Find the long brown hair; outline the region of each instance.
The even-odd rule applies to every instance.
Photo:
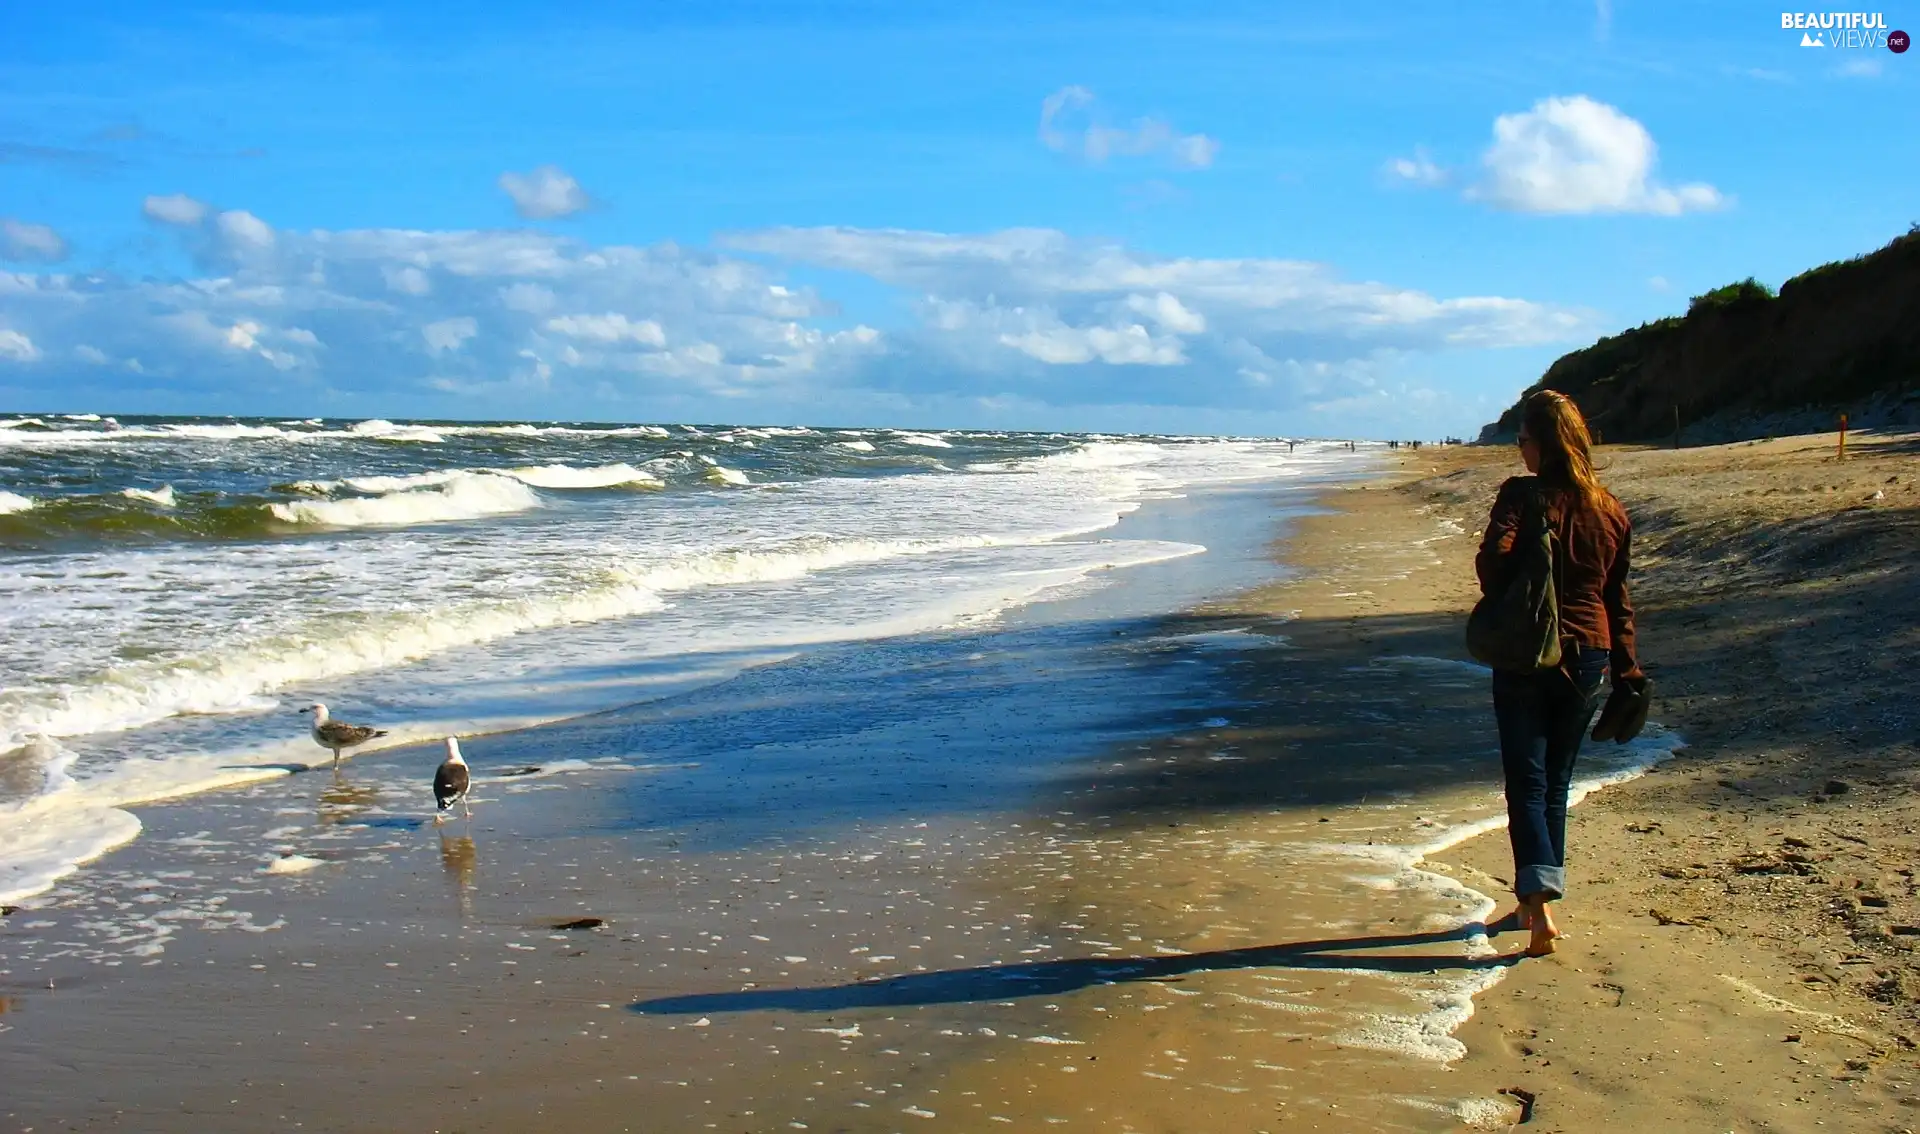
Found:
[[[1582,414],[1572,399],[1556,391],[1543,389],[1529,396],[1524,404],[1522,422],[1529,436],[1539,447],[1539,474],[1548,484],[1574,490],[1585,504],[1597,504],[1603,499],[1603,491],[1594,467],[1591,452],[1591,434]]]

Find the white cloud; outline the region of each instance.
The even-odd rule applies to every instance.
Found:
[[[184,227],[199,226],[209,213],[210,209],[206,203],[184,194],[147,196],[143,203],[143,214],[150,220],[160,223]]]
[[[1101,119],[1094,94],[1084,87],[1071,84],[1043,99],[1039,128],[1040,141],[1055,152],[1074,153],[1097,165],[1114,156],[1133,157],[1156,155],[1164,157],[1174,167],[1188,169],[1210,168],[1219,150],[1219,142],[1203,134],[1179,134],[1167,121],[1151,117],[1139,118],[1131,128],[1109,126]]]
[[[412,296],[424,296],[430,292],[431,286],[426,274],[416,266],[382,267],[382,275],[388,287],[393,291]]]
[[[1587,329],[1584,315],[1516,299],[1482,296],[1447,299],[1384,284],[1347,282],[1322,263],[1264,259],[1216,260],[1155,257],[1117,244],[1078,240],[1053,230],[1014,230],[974,236],[911,231],[817,228],[767,230],[724,237],[727,246],[862,274],[922,296],[920,328],[892,332],[889,363],[933,391],[974,394],[1046,389],[1051,397],[1078,403],[1275,406],[1342,384],[1387,354],[1528,345],[1564,341]],[[869,374],[869,380],[891,384],[896,378]]]
[[[553,310],[557,297],[551,289],[537,284],[527,283],[515,283],[499,290],[500,301],[507,309],[537,315]]]
[[[478,335],[478,324],[476,319],[470,316],[459,316],[429,323],[421,328],[422,337],[429,350],[435,352],[458,350],[463,342]]]
[[[852,360],[886,349],[879,334],[866,327],[829,331],[811,323],[832,311],[809,287],[777,286],[770,268],[701,250],[592,245],[542,232],[280,231],[252,213],[208,209],[197,224],[173,226],[201,269],[190,279],[168,280],[0,272],[4,309],[18,335],[7,354],[23,357],[32,342],[91,383],[100,381],[99,360],[134,360],[184,398],[202,390],[258,391],[261,377],[282,376],[270,388],[291,398],[312,394],[438,397],[437,390],[489,398],[533,397],[536,390],[576,397],[606,383],[617,401],[633,397],[727,397],[749,390],[799,399],[811,385],[845,379]],[[552,410],[550,396],[520,410]]]
[[[666,340],[662,327],[653,320],[632,320],[617,311],[598,315],[569,315],[548,319],[543,325],[548,329],[570,337],[602,343],[634,342],[657,347],[665,346]]]
[[[592,202],[575,179],[556,166],[543,165],[525,174],[511,172],[503,173],[498,180],[499,186],[511,197],[520,216],[530,219],[548,219],[568,216],[588,208]]]
[[[228,252],[237,255],[250,256],[271,250],[275,241],[274,230],[259,218],[244,210],[220,212],[214,219],[214,229],[220,245]]]
[[[0,260],[55,262],[66,258],[69,250],[66,241],[51,227],[10,218],[0,218]]]
[[[1062,325],[1018,335],[1002,334],[999,341],[1043,362],[1058,365],[1090,362],[1094,360],[1113,365],[1135,364],[1154,366],[1172,366],[1187,362],[1178,339],[1155,338],[1143,325],[1074,327]]]
[[[1721,208],[1726,201],[1717,189],[1701,182],[1670,188],[1653,181],[1657,147],[1642,124],[1611,106],[1583,96],[1543,99],[1527,112],[1499,116],[1494,125],[1494,141],[1483,157],[1488,179],[1470,194],[1513,211],[1556,214],[1631,213],[1670,215]]]
[[[1835,70],[1836,75],[1846,78],[1878,78],[1883,72],[1883,61],[1876,57],[1856,57],[1841,63]]]
[[[1424,147],[1416,147],[1413,158],[1402,157],[1390,159],[1384,166],[1384,171],[1389,177],[1424,187],[1437,187],[1447,183],[1449,175],[1446,170],[1434,163]]]
[[[0,329],[0,358],[20,362],[32,362],[41,358],[41,352],[32,340],[24,333],[9,329]]]
[[[974,234],[833,228],[763,230],[726,237],[722,248],[604,246],[541,231],[280,230],[248,212],[207,209],[196,224],[172,226],[199,267],[182,280],[0,271],[0,302],[10,334],[0,352],[36,365],[10,368],[9,383],[42,382],[47,392],[164,390],[175,402],[227,413],[272,397],[289,412],[336,403],[386,414],[715,418],[750,396],[752,417],[819,421],[824,413],[897,420],[983,420],[1002,426],[1037,423],[1024,407],[1075,407],[1055,422],[1169,424],[1142,407],[1168,407],[1222,429],[1251,425],[1245,413],[1309,413],[1314,406],[1402,406],[1381,392],[1401,361],[1451,352],[1563,342],[1589,330],[1583,313],[1498,295],[1444,297],[1386,283],[1348,280],[1326,264],[1271,258],[1215,259],[1158,256],[1126,245],[1039,228]],[[831,300],[793,281],[780,259],[859,273],[901,293],[906,319],[883,332],[845,319]]]
[[[276,245],[276,231],[262,219],[245,210],[220,210],[203,201],[181,194],[166,196],[148,196],[143,203],[143,213],[149,220],[181,230],[188,250],[205,265],[227,267],[264,262],[272,258]]]
[[[1204,316],[1187,308],[1177,297],[1163,291],[1151,297],[1135,294],[1128,297],[1126,303],[1129,310],[1152,319],[1168,332],[1179,334],[1196,334],[1206,330],[1206,321]]]
[[[226,333],[225,337],[228,344],[236,349],[253,352],[257,347],[257,335],[263,329],[260,323],[250,321],[242,321],[231,326]]]

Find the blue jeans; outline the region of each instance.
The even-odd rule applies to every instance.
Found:
[[[1565,829],[1568,791],[1580,745],[1591,724],[1608,664],[1609,651],[1581,646],[1565,671],[1557,669],[1534,673],[1494,672],[1493,695],[1504,772],[1510,839],[1515,866],[1514,891],[1521,899],[1538,894],[1550,900],[1562,897],[1565,891]]]

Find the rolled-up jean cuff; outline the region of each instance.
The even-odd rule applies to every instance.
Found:
[[[1517,868],[1514,891],[1518,897],[1522,898],[1541,893],[1549,899],[1559,899],[1564,895],[1565,881],[1565,871],[1563,867],[1531,865]]]

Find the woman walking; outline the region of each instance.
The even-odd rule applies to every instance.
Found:
[[[1493,697],[1505,778],[1519,927],[1531,930],[1530,955],[1553,953],[1559,933],[1548,906],[1565,893],[1565,827],[1568,791],[1581,742],[1592,719],[1603,679],[1611,668],[1616,696],[1645,696],[1645,680],[1635,659],[1633,616],[1627,589],[1631,527],[1623,506],[1599,482],[1592,465],[1590,434],[1581,413],[1569,397],[1544,389],[1526,399],[1517,443],[1529,476],[1509,478],[1497,494],[1475,565],[1484,594],[1504,586],[1512,553],[1530,510],[1536,508],[1558,540],[1554,573],[1559,605],[1562,660],[1558,667],[1527,672],[1495,670]],[[1615,715],[1610,704],[1602,724]]]

